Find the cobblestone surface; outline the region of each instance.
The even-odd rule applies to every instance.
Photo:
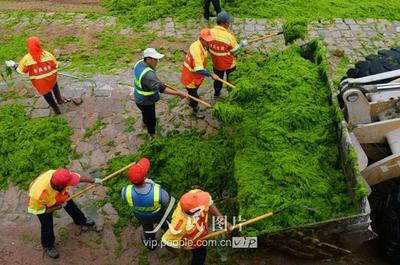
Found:
[[[107,160],[115,155],[136,152],[139,146],[147,139],[147,135],[141,126],[141,115],[132,98],[132,69],[122,69],[115,75],[105,75],[97,73],[89,80],[79,80],[66,76],[59,76],[59,84],[62,90],[63,96],[75,98],[81,97],[84,101],[82,105],[77,106],[72,103],[68,103],[61,106],[62,113],[67,119],[75,131],[72,139],[76,151],[80,158],[72,161],[70,166],[88,173],[92,172],[103,166]],[[368,19],[364,20],[343,19],[325,20],[310,22],[307,40],[297,42],[302,43],[315,38],[321,38],[326,46],[331,72],[335,73],[342,56],[348,59],[349,67],[354,63],[377,50],[395,46],[400,39],[400,21],[393,21]],[[170,131],[176,130],[180,131],[195,128],[200,132],[208,135],[216,132],[219,126],[218,122],[212,118],[210,110],[205,110],[206,120],[197,120],[191,116],[190,109],[185,102],[168,95],[162,95],[162,100],[157,103],[157,115],[160,124],[158,134],[164,135]],[[196,37],[200,28],[213,26],[212,21],[207,24],[203,22],[198,23],[190,22],[184,24],[174,21],[171,17],[161,20],[152,22],[146,25],[149,31],[155,32],[159,37],[173,37],[189,45]],[[265,19],[235,19],[231,29],[238,39],[246,38],[250,39],[276,31],[282,30],[284,21],[273,21]],[[24,99],[3,101],[2,103],[16,102],[22,104],[33,118],[38,118],[53,115],[45,100],[34,93],[28,80],[18,76],[16,82],[19,93],[34,97]],[[160,79],[172,84],[179,84],[180,74],[178,70],[180,62],[174,63],[165,63],[160,66],[158,72]],[[285,49],[284,37],[280,35],[253,44],[248,48],[275,49]],[[212,102],[212,85],[210,81],[206,80],[200,90],[200,95],[205,101]],[[85,14],[70,14],[73,19],[84,26],[94,24],[92,20],[88,19]],[[94,125],[97,121],[104,123],[104,128],[95,132],[89,137],[84,138],[84,133]],[[101,21],[100,26],[114,25],[117,21],[112,16]],[[46,13],[45,16],[37,17],[38,21],[44,22],[46,17],[52,17],[54,13]],[[120,34],[129,34],[133,32],[131,28],[122,29]],[[11,19],[4,16],[0,16],[0,20]],[[19,23],[24,23],[29,20],[21,19]],[[333,74],[331,78],[339,77]]]
[[[83,98],[83,103],[78,106],[70,102],[60,106],[63,115],[75,131],[71,137],[75,154],[68,167],[73,171],[94,176],[103,176],[99,169],[105,165],[106,161],[117,155],[131,154],[137,152],[139,146],[148,139],[146,131],[142,128],[141,115],[132,98],[132,69],[121,69],[117,75],[96,74],[91,78],[93,82],[76,80],[72,78],[60,76],[59,83],[64,97]],[[331,72],[335,73],[342,58],[347,58],[350,63],[347,67],[368,55],[382,49],[396,46],[399,41],[400,21],[374,20],[338,19],[312,22],[309,26],[309,33],[305,42],[314,38],[321,38],[326,46]],[[157,134],[164,135],[172,130],[182,131],[194,128],[204,135],[217,133],[219,126],[218,121],[214,120],[209,109],[204,110],[206,117],[203,121],[192,117],[187,102],[168,95],[162,95],[162,99],[158,102],[156,107],[160,125]],[[188,45],[195,39],[201,28],[213,26],[202,22],[188,22],[183,24],[168,18],[150,23],[145,27],[163,38],[176,38],[178,42],[184,42]],[[15,87],[19,96],[28,97],[23,99],[9,99],[0,103],[18,103],[24,106],[33,119],[52,115],[52,112],[45,101],[35,93],[28,80],[18,76],[15,82]],[[0,213],[4,221],[11,223],[17,219],[29,221],[34,217],[26,215],[26,193],[12,187],[6,192],[0,192]],[[282,30],[284,21],[273,21],[265,19],[236,19],[231,29],[238,39],[255,37]],[[162,64],[158,71],[159,78],[171,84],[179,84],[180,74],[176,69],[182,62]],[[116,19],[112,17],[95,21],[87,18],[85,14],[72,14],[68,15],[83,27],[105,27],[115,25]],[[280,35],[251,45],[250,49],[260,48],[268,50],[285,48],[284,37]],[[91,214],[99,225],[104,223],[102,212],[116,220],[116,212],[109,203]],[[100,187],[76,200],[84,201],[88,208],[96,208],[86,202],[104,198],[104,188]],[[199,91],[202,99],[212,102],[212,83],[207,79]],[[32,18],[38,24],[47,24],[46,17],[54,17],[54,12]],[[99,121],[104,125],[90,135],[84,134]],[[133,35],[133,30],[128,27],[119,31],[120,35]],[[30,22],[22,18],[15,27],[16,31]],[[0,13],[0,24],[13,22]],[[64,214],[61,218],[56,220],[56,224],[67,222]],[[5,89],[5,85],[0,82],[0,91]],[[63,21],[53,20],[51,23],[60,23]],[[228,93],[223,90],[223,97]],[[330,78],[338,78],[333,74]]]

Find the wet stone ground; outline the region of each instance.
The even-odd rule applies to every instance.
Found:
[[[67,119],[74,132],[71,137],[74,153],[68,168],[79,173],[102,176],[101,168],[114,156],[135,153],[148,138],[146,131],[142,126],[141,115],[132,98],[132,63],[125,69],[121,69],[114,75],[95,74],[88,80],[79,80],[65,76],[59,76],[59,83],[64,97],[83,98],[82,105],[74,105],[71,101],[61,106],[62,115]],[[337,19],[328,21],[314,21],[309,26],[309,34],[306,41],[320,36],[326,45],[331,73],[335,73],[343,57],[347,57],[349,62],[348,67],[364,57],[381,49],[395,46],[399,42],[400,22],[394,21],[366,19],[361,21],[349,19]],[[165,135],[171,131],[181,131],[194,129],[205,135],[216,133],[220,124],[211,116],[211,110],[205,108],[206,119],[198,120],[192,116],[186,100],[163,94],[156,106],[158,120],[157,135]],[[26,214],[26,192],[12,186],[7,192],[0,192],[0,203],[1,227],[7,227],[20,222],[32,224],[36,237],[29,240],[39,244],[36,232],[38,228],[35,217]],[[15,103],[22,104],[33,119],[53,115],[46,102],[36,94],[29,81],[24,77],[13,74],[16,94],[24,98],[0,100],[0,104]],[[99,187],[76,200],[86,212],[96,220],[101,229],[104,225],[109,228],[106,233],[110,233],[110,225],[116,222],[118,215],[109,203],[100,208],[96,207],[96,201],[105,198],[105,188]],[[182,24],[170,18],[149,23],[146,27],[150,31],[155,32],[158,36],[185,39],[195,39],[201,27],[208,26],[203,22],[189,22]],[[231,29],[239,39],[254,37],[282,29],[283,21],[271,21],[263,19],[236,19]],[[171,63],[163,61],[158,70],[159,78],[167,83],[173,84],[179,87],[180,74],[177,70],[182,62]],[[250,46],[249,49],[285,49],[285,44],[282,35]],[[208,102],[212,102],[212,83],[207,79],[200,91],[201,98]],[[83,27],[102,26],[89,20],[82,14],[77,14],[72,23],[80,23]],[[55,219],[57,230],[62,228],[71,221],[62,210],[61,215]],[[101,247],[113,251],[119,246],[111,234],[107,234],[111,243]],[[126,254],[126,260],[139,262],[141,253]],[[239,264],[266,264],[264,260],[255,259],[251,261],[245,258]],[[171,260],[165,252],[150,255],[149,260],[156,262],[160,257],[167,256],[167,260]],[[275,264],[309,264],[305,262],[288,262],[282,258],[275,258]],[[349,261],[343,259],[329,264],[360,264],[357,259]],[[115,24],[115,18],[109,17],[101,23],[105,26]],[[127,28],[118,33],[122,35],[130,35],[134,33],[131,28]],[[134,238],[138,238],[138,230],[127,233]],[[137,246],[125,242],[123,249]],[[384,264],[372,257],[371,264]],[[82,77],[86,73],[66,73]],[[0,92],[5,91],[5,85],[0,82]],[[331,74],[331,79],[340,78],[336,74]],[[227,96],[227,91],[223,89],[223,96]],[[57,236],[63,235],[62,230]],[[112,258],[109,263],[101,264],[112,264]],[[22,18],[20,23],[25,23]]]

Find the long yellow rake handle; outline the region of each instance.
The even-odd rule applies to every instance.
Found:
[[[171,89],[181,93],[185,95],[189,98],[200,103],[201,104],[207,107],[211,108],[212,106],[208,103],[204,101],[194,97],[186,93],[181,92],[179,89],[167,84],[166,86]]]
[[[232,88],[236,88],[236,86],[226,81],[225,80],[218,77],[217,80],[225,84],[229,87]]]
[[[248,40],[248,44],[249,44],[263,40],[274,36],[279,35],[283,33],[284,32],[280,31],[278,32],[274,32],[263,36]]]
[[[274,214],[273,212],[269,212],[254,218],[248,220],[233,226],[232,227],[230,231],[234,231],[233,230],[242,228],[244,226],[252,224],[259,221],[273,216]],[[200,239],[200,240],[204,240],[215,237],[219,235],[224,234],[228,232],[228,229],[224,229],[222,230],[216,231],[212,233],[208,234]]]
[[[92,184],[75,193],[66,200],[67,201],[71,200],[82,194],[98,185],[96,184]],[[133,162],[126,166],[111,174],[103,178],[103,182],[119,174],[127,169],[131,166],[137,162]]]

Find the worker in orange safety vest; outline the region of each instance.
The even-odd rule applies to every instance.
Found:
[[[57,82],[57,62],[54,56],[49,52],[43,49],[42,49],[39,38],[35,37],[28,37],[27,42],[28,53],[23,57],[18,64],[11,60],[4,63],[9,67],[14,68],[17,72],[21,74],[25,73],[28,74],[33,86],[34,86],[40,95],[41,94],[56,114],[61,114],[60,110],[57,104],[62,104],[64,101],[61,95]],[[54,93],[56,101],[52,98]]]
[[[95,222],[84,215],[72,200],[66,201],[69,197],[68,190],[70,186],[75,186],[82,182],[102,184],[102,179],[98,178],[93,179],[92,177],[86,176],[81,176],[68,170],[63,168],[60,168],[56,170],[49,170],[43,173],[30,183],[29,192],[28,212],[32,214],[37,215],[41,224],[41,242],[44,250],[49,257],[54,258],[58,258],[59,254],[57,250],[54,246],[55,239],[53,227],[53,212],[63,207],[72,218],[75,224],[86,226],[94,226]]]
[[[209,46],[209,50],[213,63],[213,71],[219,78],[223,79],[225,73],[228,83],[229,81],[229,74],[235,70],[236,66],[236,60],[235,55],[239,52],[241,48],[247,46],[247,40],[245,39],[238,44],[236,38],[232,33],[228,31],[230,25],[233,21],[233,17],[230,16],[227,12],[223,10],[218,14],[217,19],[217,25],[210,30],[213,39]],[[214,98],[217,99],[220,95],[222,87],[222,82],[214,79]]]
[[[181,197],[178,205],[173,214],[171,223],[167,232],[165,232],[162,238],[162,244],[166,246],[172,252],[178,256],[184,249],[192,251],[192,258],[191,265],[203,265],[206,259],[207,249],[201,238],[208,234],[208,212],[220,218],[224,218],[213,201],[209,193],[199,189],[195,189],[186,193]],[[233,226],[225,220],[227,230],[230,231]]]
[[[200,32],[199,39],[191,44],[189,51],[186,55],[182,69],[181,82],[185,87],[190,95],[199,99],[198,90],[203,81],[205,77],[210,77],[215,80],[217,77],[216,75],[206,70],[206,66],[208,55],[207,51],[209,44],[213,39],[210,32],[210,29],[202,29]],[[190,99],[189,104],[192,108],[192,112],[196,117],[201,119],[205,118],[204,114],[199,111],[198,102]]]

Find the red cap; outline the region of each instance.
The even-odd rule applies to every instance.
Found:
[[[51,179],[51,183],[58,186],[65,186],[63,187],[71,186],[75,186],[79,184],[80,180],[80,179],[79,175],[75,174],[64,168],[58,168],[53,174]]]
[[[204,39],[205,41],[209,42],[213,40],[214,40],[211,34],[211,33],[210,29],[206,28],[201,30],[199,36],[200,34],[200,38]]]
[[[143,182],[146,177],[148,171],[150,167],[150,160],[146,158],[143,158],[129,168],[128,173],[128,177],[131,183],[135,184],[139,184]]]
[[[210,200],[210,194],[199,189],[195,189],[188,192],[183,195],[180,199],[180,205],[183,211],[188,212],[189,212],[193,209],[203,206],[205,207],[209,206]]]

